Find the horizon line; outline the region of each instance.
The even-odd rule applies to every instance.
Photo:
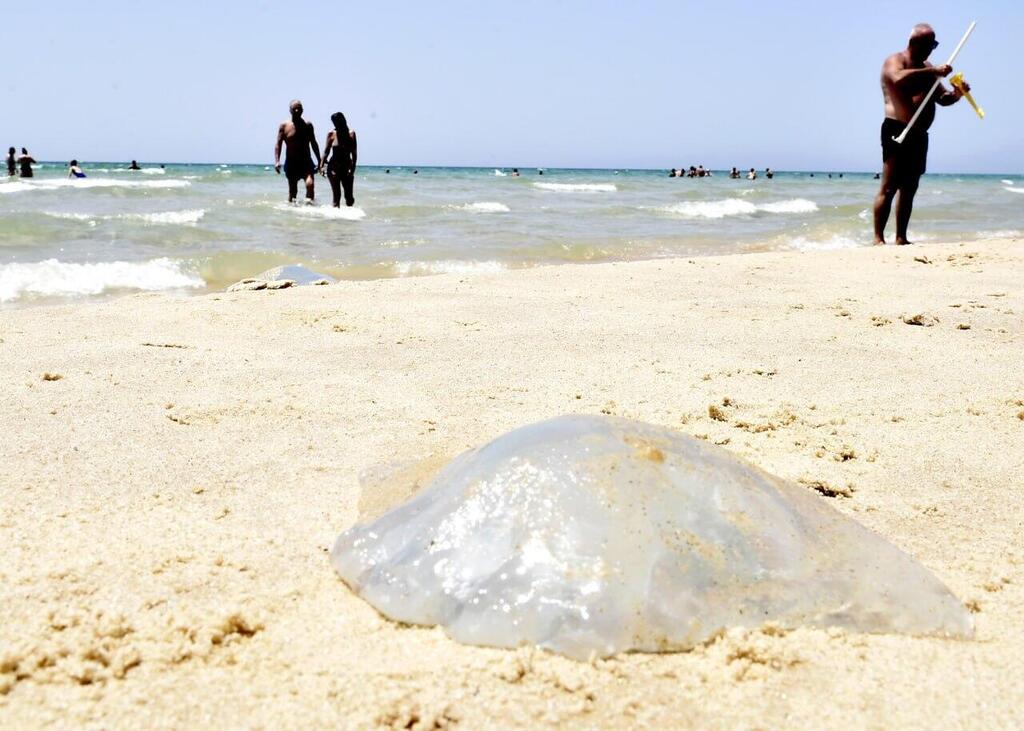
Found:
[[[629,171],[660,172],[681,169],[668,167],[632,167],[626,166],[614,167],[510,165],[454,165],[395,163],[391,164],[379,163],[359,164],[357,167],[382,168],[441,169],[517,170],[550,170]],[[272,168],[274,165],[264,162],[208,162],[153,160],[146,161],[135,159],[139,165],[175,165],[179,166],[194,165],[212,166],[225,165]],[[794,173],[855,174],[874,175],[881,170],[850,170],[834,168],[810,169],[790,169],[774,168],[773,173]],[[954,175],[1021,176],[1023,172],[969,172],[965,171],[945,172],[929,172],[925,175]],[[128,164],[133,160],[78,160],[81,166],[109,163]],[[37,165],[58,165],[66,167],[68,163],[57,160],[38,160]],[[729,172],[729,168],[705,167],[713,172]],[[736,168],[743,174],[751,168]],[[763,173],[764,168],[753,168],[759,173]]]

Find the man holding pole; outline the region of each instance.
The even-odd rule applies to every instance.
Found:
[[[874,244],[884,245],[884,232],[894,197],[899,193],[896,214],[896,244],[903,245],[911,243],[907,238],[907,230],[920,177],[925,172],[928,147],[928,130],[934,120],[935,105],[950,106],[963,96],[961,89],[947,90],[939,80],[952,72],[951,64],[933,66],[926,60],[938,44],[934,30],[928,24],[918,24],[913,29],[906,49],[888,57],[883,65],[881,80],[886,115],[881,128],[881,140],[883,155],[883,169],[880,188],[874,204]],[[966,39],[966,35],[951,58],[950,64]]]

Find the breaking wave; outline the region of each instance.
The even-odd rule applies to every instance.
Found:
[[[0,265],[0,302],[14,301],[26,295],[48,296],[93,295],[117,289],[151,291],[205,287],[205,280],[183,270],[181,263],[167,258],[159,258],[144,262],[130,262],[120,261],[96,263],[72,263],[51,259],[34,263],[15,263]]]

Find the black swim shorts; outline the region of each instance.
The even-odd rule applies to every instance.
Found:
[[[313,163],[310,158],[296,160],[286,159],[284,166],[286,177],[290,180],[303,180],[315,172]]]
[[[900,144],[892,139],[899,136],[905,128],[905,123],[889,118],[884,118],[881,128],[881,143],[883,155],[883,162],[887,162],[891,159],[895,160],[895,173],[897,178],[918,177],[925,173],[929,140],[927,132],[913,129]]]

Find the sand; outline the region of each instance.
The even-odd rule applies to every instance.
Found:
[[[0,541],[0,715],[6,727],[485,728],[587,727],[778,728],[1007,727],[1024,725],[1024,544],[1024,323],[1024,242],[1005,241],[569,266],[177,298],[159,295],[0,312]],[[572,412],[617,414],[669,426],[723,445],[771,472],[790,478],[907,551],[936,573],[975,613],[976,639],[969,641],[810,630],[734,630],[690,653],[634,654],[583,664],[527,648],[511,651],[458,645],[440,630],[401,626],[384,619],[343,585],[327,562],[329,545],[360,513],[360,473],[379,464],[456,453],[524,423]]]

